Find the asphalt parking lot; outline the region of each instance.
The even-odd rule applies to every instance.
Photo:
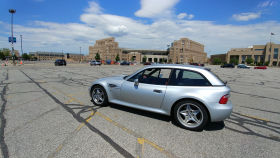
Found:
[[[91,82],[99,78],[123,74],[130,74],[143,66],[121,66],[117,65],[109,66],[90,66],[83,64],[70,64],[65,67],[57,67],[46,64],[1,67],[0,71],[1,111],[0,116],[1,120],[0,139],[2,157],[36,158],[41,157],[134,157],[222,157],[280,157],[280,68],[270,68],[266,70],[242,69],[222,69],[216,66],[208,66],[225,81],[227,81],[232,90],[231,97],[234,108],[232,115],[223,122],[211,123],[201,132],[189,131],[176,126],[169,117],[128,108],[117,105],[109,105],[105,107],[98,107],[93,105],[88,94],[88,88]]]

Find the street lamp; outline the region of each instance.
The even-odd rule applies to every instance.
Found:
[[[272,46],[271,39],[274,34],[275,36],[275,34],[271,32],[270,35],[270,57],[268,60],[270,60],[267,62],[271,63],[270,62],[271,59],[270,58],[272,58],[273,58],[272,50]],[[270,65],[271,64],[269,64],[269,65]]]
[[[15,65],[14,50],[13,41],[14,43],[13,32],[13,14],[17,12],[16,11],[15,9],[9,9],[9,14],[10,12],[12,16],[11,17],[11,35],[12,35],[11,39],[12,53],[13,64]]]
[[[81,46],[80,48],[80,64],[81,62]]]
[[[22,42],[22,35],[20,35],[21,41],[21,57],[23,55]]]

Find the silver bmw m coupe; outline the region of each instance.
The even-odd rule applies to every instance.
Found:
[[[214,74],[209,69],[196,66],[176,65],[163,64],[165,65],[154,65],[145,67],[138,71],[128,76],[122,76],[102,78],[93,82],[89,89],[89,91],[92,101],[95,105],[102,106],[112,103],[125,106],[171,116],[178,125],[186,129],[193,130],[202,130],[208,122],[213,122],[222,121],[229,117],[232,111],[232,104],[229,99],[230,95],[230,88]]]

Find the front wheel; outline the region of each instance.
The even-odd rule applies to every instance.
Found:
[[[186,101],[182,101],[176,104],[173,111],[173,115],[174,119],[179,126],[186,129],[195,131],[202,130],[208,122],[209,118],[208,114],[204,106],[197,102],[193,101],[185,100]]]
[[[92,89],[91,95],[92,99],[92,101],[95,105],[99,106],[103,106],[107,105],[108,101],[107,93],[106,93],[105,89],[101,86],[97,86],[99,85],[95,86]]]

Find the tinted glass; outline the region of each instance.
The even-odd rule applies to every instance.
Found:
[[[160,69],[156,68],[158,69],[147,69],[135,75],[129,79],[127,80],[133,83],[135,79],[138,79],[139,81],[139,83],[151,84],[158,85],[167,85],[171,71],[171,69]]]
[[[176,69],[178,70],[174,70],[171,76],[171,78],[169,84],[169,85],[178,86],[208,86],[212,85],[208,82],[208,80],[204,78],[201,74],[193,71],[183,70],[182,70]]]
[[[140,76],[141,78],[144,71],[142,71],[138,73],[127,80],[127,81],[134,82],[135,79],[140,79]]]

